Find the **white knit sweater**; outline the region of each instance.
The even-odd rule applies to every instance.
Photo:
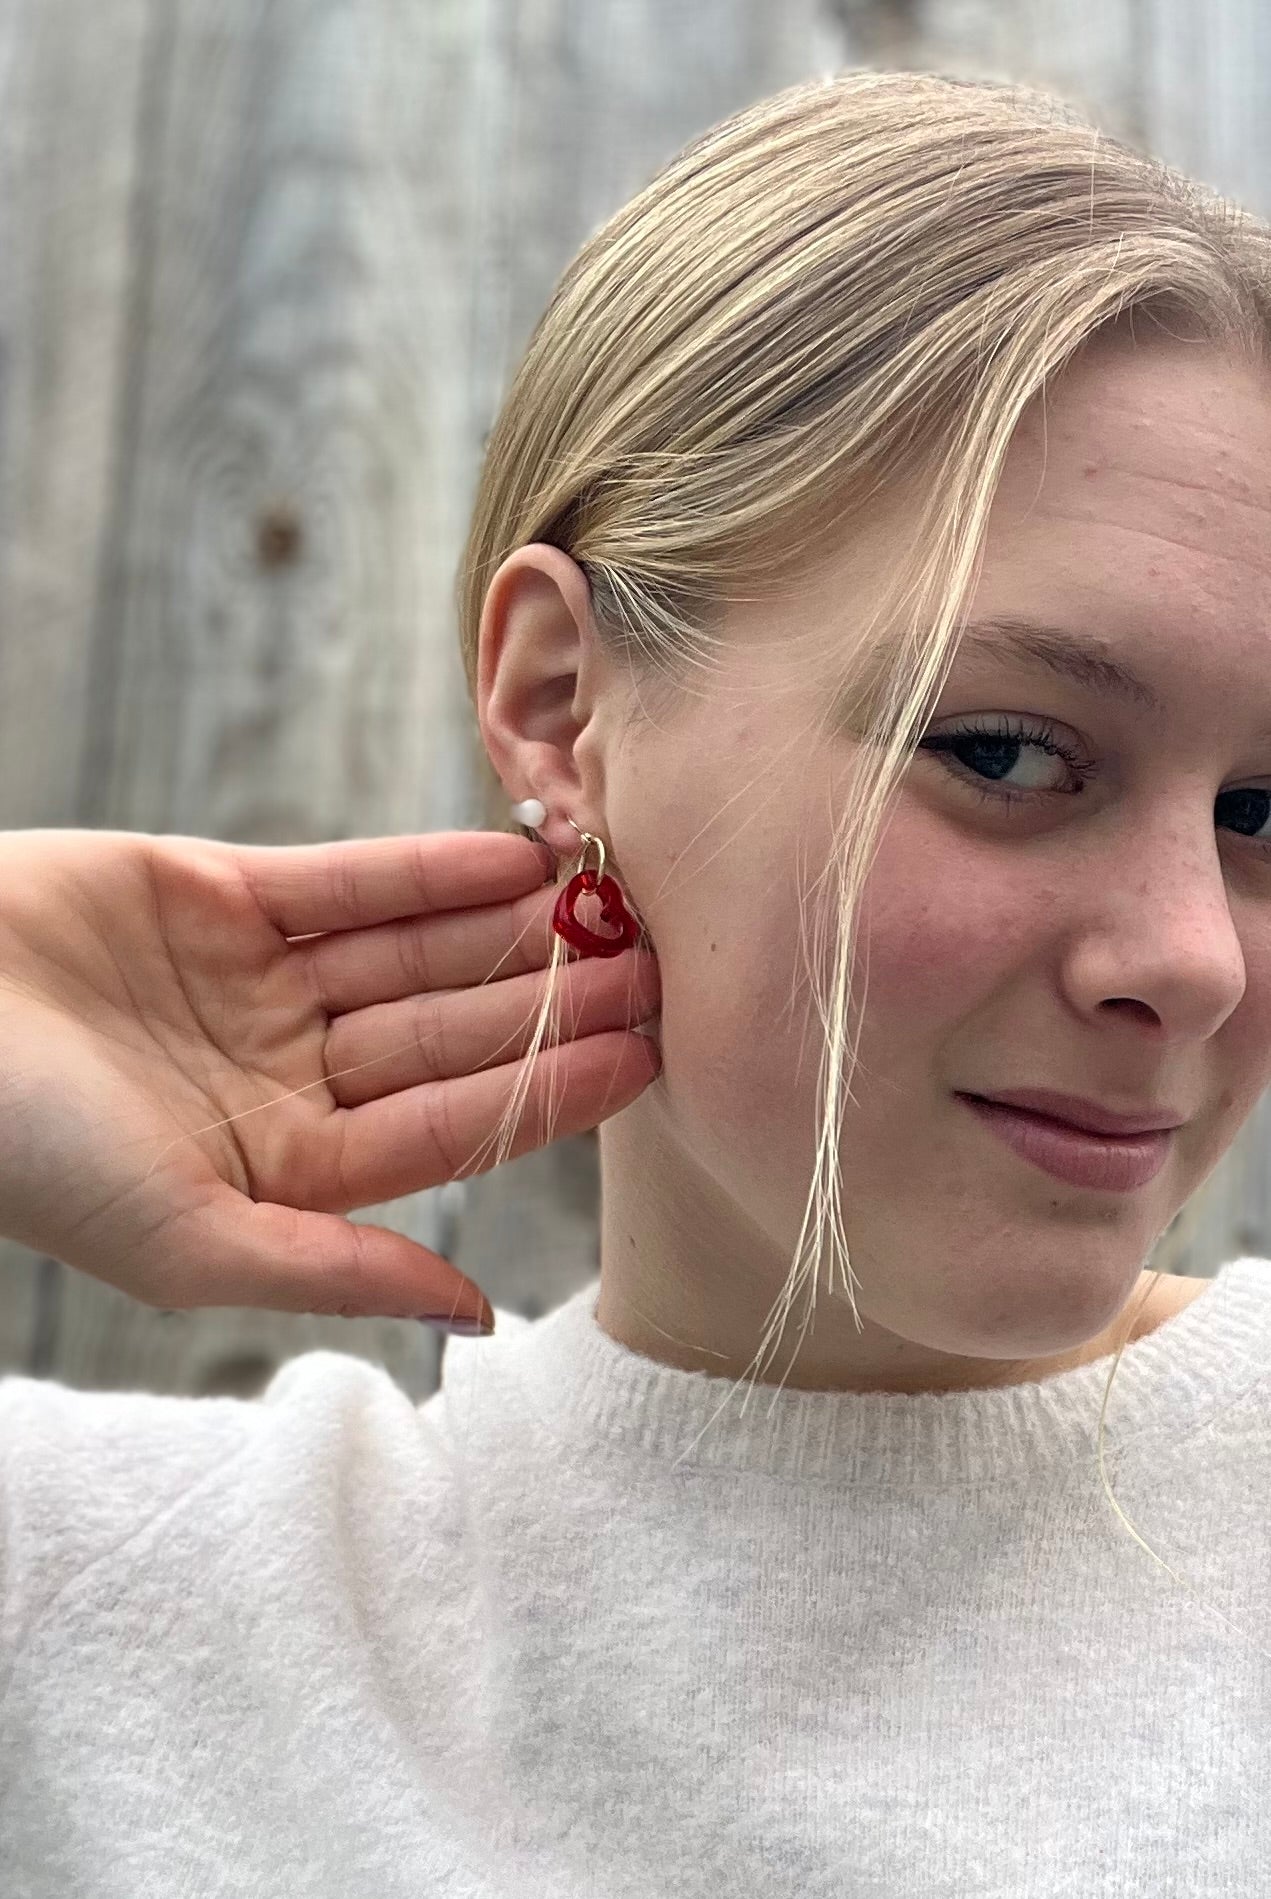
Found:
[[[495,1338],[448,1345],[442,1390],[418,1408],[380,1368],[325,1350],[291,1360],[257,1401],[91,1393],[12,1375],[0,1381],[0,1877],[3,1899],[722,1899],[1200,1899],[1271,1893],[1271,1260],[1229,1263],[1196,1301],[1124,1353],[1107,1409],[1108,1480],[1137,1530],[1212,1606],[1199,1604],[1140,1547],[1107,1502],[1094,1457],[1109,1358],[1037,1384],[942,1396],[739,1391],[700,1439],[729,1382],[660,1366],[610,1341],[593,1320],[598,1281],[533,1325],[501,1312]]]

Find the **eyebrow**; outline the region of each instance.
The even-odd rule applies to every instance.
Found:
[[[996,658],[1015,656],[1041,664],[1058,677],[1111,695],[1158,715],[1166,711],[1162,699],[1134,672],[1113,656],[1111,649],[1095,636],[1016,616],[995,616],[968,624],[957,646],[957,654]]]

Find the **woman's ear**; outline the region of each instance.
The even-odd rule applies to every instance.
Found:
[[[485,750],[511,803],[536,797],[547,809],[539,834],[561,858],[575,855],[581,842],[569,821],[603,835],[603,782],[593,723],[607,670],[600,653],[585,574],[565,552],[544,543],[532,543],[514,551],[499,567],[487,591],[480,623],[475,709]]]

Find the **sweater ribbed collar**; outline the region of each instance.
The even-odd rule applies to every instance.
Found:
[[[1037,1382],[965,1392],[913,1394],[815,1392],[735,1384],[729,1379],[668,1366],[633,1352],[608,1336],[595,1320],[599,1276],[548,1314],[532,1323],[501,1310],[493,1339],[448,1342],[442,1382],[464,1388],[463,1401],[515,1406],[518,1393],[539,1423],[569,1452],[608,1450],[666,1466],[747,1473],[799,1482],[917,1487],[1018,1481],[1092,1463],[1112,1355]],[[1224,1264],[1196,1300],[1123,1350],[1106,1408],[1104,1450],[1111,1464],[1123,1454],[1166,1457],[1185,1435],[1220,1410],[1227,1411],[1271,1375],[1271,1259],[1244,1257]]]

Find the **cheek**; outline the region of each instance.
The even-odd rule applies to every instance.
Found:
[[[1020,988],[1022,974],[1044,957],[1055,918],[1053,882],[975,846],[921,811],[900,813],[885,833],[863,895],[852,1013],[861,1023],[851,1103],[844,1114],[845,1161],[860,1187],[867,1176],[882,1184],[913,1165],[914,1140],[925,1142],[923,1166],[930,1170],[942,1165],[944,1116],[964,1112],[950,1101],[951,1090],[971,1086],[985,1073],[984,1037],[1000,1036],[1005,1001]]]
[[[738,900],[734,886],[725,909],[722,879],[714,894],[705,876],[680,891],[675,905],[664,912],[658,942],[662,981],[661,1031],[665,1084],[681,1131],[695,1151],[721,1179],[789,1163],[815,1092],[821,1030],[802,967],[796,895],[770,878]]]
[[[885,834],[863,896],[855,989],[864,994],[865,1034],[882,1018],[903,1037],[921,1022],[964,1019],[1027,957],[1051,907],[1044,888],[1032,890],[1017,869],[1008,877],[982,854],[953,847],[946,827],[939,837],[919,820],[902,817]]]
[[[799,953],[797,925],[756,908],[734,937],[714,928],[696,961],[680,961],[669,1013],[665,977],[663,988],[663,1028],[685,1060],[684,1079],[692,1087],[700,1086],[714,1113],[762,1100],[771,1108],[789,1089],[797,1062],[806,981],[799,981],[792,1010],[791,991]]]
[[[767,879],[740,902],[733,888],[725,910],[723,892],[706,878],[692,882],[663,917],[660,939],[663,1043],[681,1101],[717,1126],[761,1128],[765,1138],[777,1133],[782,1117],[798,1128],[816,1096],[825,1035],[807,971],[807,959],[820,953],[822,991],[828,996],[833,977],[833,919],[816,913],[824,893],[801,897],[793,868],[784,880]],[[1031,890],[1015,868],[1009,877],[973,849],[953,850],[946,825],[937,836],[929,821],[902,813],[886,830],[862,898],[853,1007],[863,1006],[861,1093],[866,1073],[896,1074],[907,1066],[907,1051],[923,1052],[930,1073],[933,1038],[967,1020],[1030,954],[1053,909],[1046,886]],[[789,849],[768,860],[793,864]]]

